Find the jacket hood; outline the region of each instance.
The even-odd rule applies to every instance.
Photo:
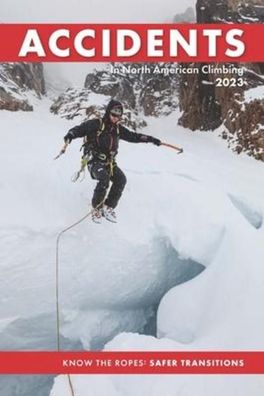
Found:
[[[110,111],[114,109],[114,108],[118,108],[121,109],[122,115],[123,113],[123,107],[122,103],[117,100],[113,99],[111,99],[106,108],[105,114],[104,117],[105,119],[109,119],[109,117]]]

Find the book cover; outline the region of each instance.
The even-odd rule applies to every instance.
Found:
[[[171,0],[157,1],[49,1],[39,3],[29,0],[2,0],[0,32],[0,121],[1,129],[0,158],[0,233],[0,396],[11,396],[262,396],[264,391],[263,241],[264,191],[264,57],[263,38],[264,0],[185,0],[180,3]]]

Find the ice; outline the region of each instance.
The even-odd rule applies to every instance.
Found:
[[[181,343],[189,343],[189,348],[203,350],[207,349],[216,350],[262,350],[264,346],[263,336],[264,328],[264,316],[260,312],[258,308],[259,301],[263,301],[264,293],[259,277],[264,259],[261,236],[241,222],[228,231],[219,250],[210,267],[198,277],[186,283],[172,289],[164,296],[159,307],[158,316],[158,336],[173,339]]]
[[[229,197],[231,201],[234,205],[249,222],[251,225],[257,229],[261,228],[261,227],[263,223],[263,213],[260,208],[255,207],[245,200],[245,198],[240,199],[240,197],[229,194]]]

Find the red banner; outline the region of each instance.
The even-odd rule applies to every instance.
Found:
[[[164,352],[0,352],[0,374],[264,374],[264,352],[169,352]]]
[[[264,37],[264,25],[256,24],[128,24],[0,24],[0,62],[107,62],[111,61],[120,62],[250,62],[264,62],[264,46],[260,43],[261,37]]]

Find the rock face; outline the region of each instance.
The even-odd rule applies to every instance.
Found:
[[[21,110],[26,111],[33,111],[33,106],[28,101],[28,93],[30,92],[39,98],[45,93],[45,84],[43,72],[43,64],[17,63],[2,63],[0,66],[0,109],[3,109],[13,111]]]
[[[180,124],[193,130],[213,130],[221,126],[223,127],[221,133],[223,138],[227,139],[230,147],[238,153],[243,151],[256,158],[264,161],[264,91],[260,91],[264,83],[264,63],[232,65],[213,65],[220,68],[226,67],[229,71],[225,73],[203,73],[204,64],[192,64],[187,66],[199,69],[199,73],[181,76],[179,102],[183,113],[179,121]],[[263,0],[242,1],[236,0],[198,0],[196,6],[198,23],[228,23],[232,22],[241,23],[264,23],[264,11]],[[245,84],[241,87],[237,85],[233,87],[217,86],[217,78],[234,78],[237,82],[240,77],[236,72],[238,66]]]
[[[99,118],[103,116],[107,103],[111,100],[111,95],[96,94],[87,88],[79,89],[69,88],[55,100],[50,109],[51,112],[64,118],[68,119],[72,119],[76,118],[80,123],[93,118]],[[123,118],[123,122],[126,126],[135,130],[141,127],[146,126],[146,122],[138,115],[129,109],[125,108]]]
[[[136,104],[136,99],[133,87],[133,81],[129,78],[122,75],[121,77],[113,75],[107,71],[100,71],[96,73],[92,73],[88,74],[86,78],[84,87],[93,92],[97,94],[105,95],[111,97],[113,97],[125,104],[129,107],[135,108]]]
[[[262,0],[221,0],[217,1],[209,0],[197,0],[196,6],[197,18],[197,22],[200,23],[234,22],[237,23],[258,23],[263,22],[264,18],[264,6]]]
[[[125,109],[124,116],[124,123],[135,130],[146,125],[145,116],[152,116],[156,117],[170,114],[178,105],[177,95],[175,95],[178,85],[178,78],[172,74],[167,76],[154,71],[158,68],[166,67],[166,64],[120,64],[116,63],[111,65],[107,70],[96,71],[87,75],[84,89],[80,90],[71,89],[60,95],[51,107],[51,112],[70,119],[81,115],[88,119],[103,113],[106,103],[112,98],[119,100],[123,103]]]

